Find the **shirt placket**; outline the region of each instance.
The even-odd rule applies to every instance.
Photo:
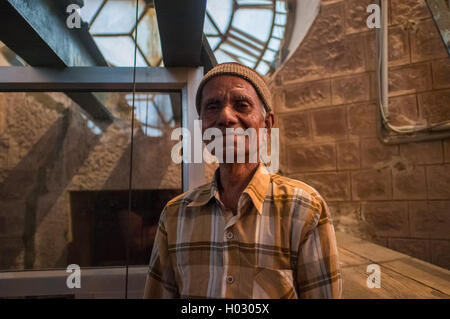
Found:
[[[228,262],[227,273],[225,277],[225,285],[227,286],[225,298],[237,298],[241,297],[240,287],[242,281],[246,278],[242,278],[241,263],[240,258],[241,254],[239,242],[240,242],[240,235],[236,226],[243,213],[242,208],[245,200],[243,196],[239,201],[237,214],[233,215],[232,211],[224,208],[224,213],[225,217],[231,216],[231,218],[225,218],[227,220],[224,231],[224,242],[228,244],[227,255],[228,253]]]

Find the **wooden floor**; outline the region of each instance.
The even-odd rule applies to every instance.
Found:
[[[450,271],[445,269],[386,248],[351,236],[340,232],[336,232],[340,256],[339,254],[343,279],[343,298],[369,299],[378,298],[443,298],[450,299]],[[371,264],[379,264],[381,272],[381,288],[368,288],[367,283],[367,279],[370,273],[366,272],[367,266]]]

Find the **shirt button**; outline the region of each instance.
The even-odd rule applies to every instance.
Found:
[[[228,284],[232,284],[234,281],[234,277],[230,275],[229,274],[226,278],[226,280]]]
[[[229,238],[229,240],[233,239],[234,235],[232,232],[227,232],[226,236],[228,240]]]

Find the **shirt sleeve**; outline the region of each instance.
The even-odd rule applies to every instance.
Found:
[[[342,282],[337,249],[336,238],[328,206],[324,200],[319,195],[314,207],[314,216],[312,226],[308,228],[304,236],[299,245],[296,274],[296,279],[298,298],[341,298],[342,294]]]
[[[178,290],[168,252],[167,233],[165,225],[165,210],[163,210],[159,222],[150,260],[144,291],[144,299],[157,298],[162,299],[179,298]]]

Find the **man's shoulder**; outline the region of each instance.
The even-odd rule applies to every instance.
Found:
[[[178,195],[167,202],[166,207],[167,208],[179,207],[182,206],[190,204],[193,201],[197,199],[201,196],[205,196],[209,194],[211,190],[211,182],[204,184],[195,188],[191,190],[189,190],[179,195]]]
[[[292,194],[297,193],[300,191],[303,195],[315,197],[322,198],[319,192],[313,187],[299,180],[284,176],[276,174],[271,174],[271,180],[277,189],[282,192],[288,194]]]

